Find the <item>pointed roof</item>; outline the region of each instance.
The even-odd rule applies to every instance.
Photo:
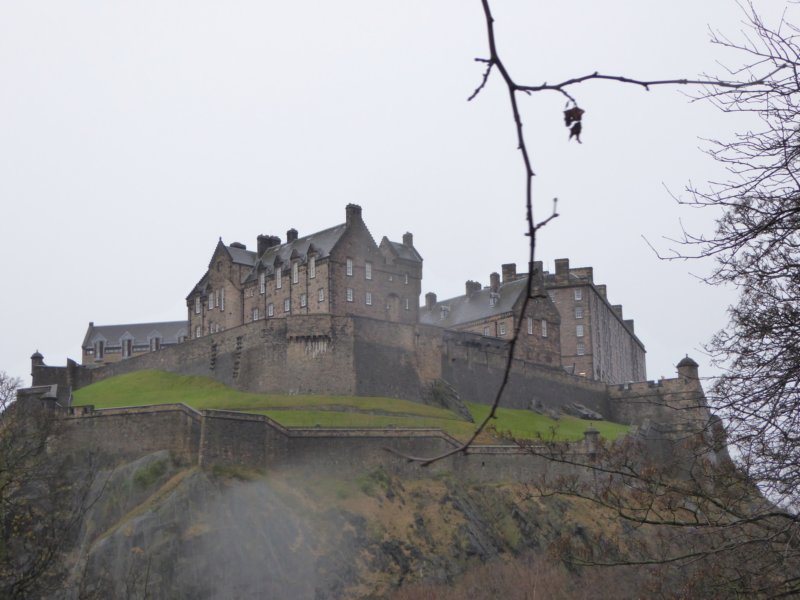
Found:
[[[527,291],[527,278],[523,277],[500,286],[496,295],[495,302],[492,304],[492,293],[490,288],[484,288],[469,295],[465,295],[437,302],[430,311],[424,308],[420,310],[420,323],[449,328],[511,312],[519,300]]]
[[[178,343],[180,337],[188,335],[188,321],[170,321],[170,322],[106,325],[97,326],[90,323],[83,341],[82,347],[87,348],[92,346],[95,339],[102,339],[111,347],[124,338],[132,338],[134,345],[146,345],[152,337],[161,337],[163,344],[169,344]]]

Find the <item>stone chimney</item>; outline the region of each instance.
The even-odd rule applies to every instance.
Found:
[[[624,324],[628,329],[631,333],[634,333],[634,320],[632,319],[627,319],[623,321]]]
[[[467,280],[465,285],[466,291],[466,295],[470,298],[475,292],[479,292],[482,288],[480,282],[473,281],[471,280]]]
[[[561,281],[568,279],[570,267],[568,258],[555,259],[555,272],[557,280]]]
[[[502,272],[502,280],[504,284],[516,280],[516,263],[501,264]]]
[[[257,236],[257,253],[259,257],[269,248],[280,244],[280,238],[276,236],[262,235]]]
[[[597,291],[602,298],[607,300],[607,286],[604,284],[599,284],[595,286],[595,287]]]
[[[362,208],[358,205],[350,203],[346,207],[346,223],[348,226],[358,221],[362,221]]]
[[[403,244],[405,247],[412,248],[413,246],[413,234],[409,232],[406,232],[403,236]]]
[[[437,295],[432,292],[428,292],[425,296],[425,305],[427,310],[432,310],[437,301]]]
[[[698,363],[686,355],[677,365],[677,370],[679,378],[690,380],[699,380]]]
[[[500,275],[495,272],[490,274],[490,289],[492,293],[498,293],[500,285]]]
[[[623,317],[623,309],[622,305],[612,305],[612,310],[621,320]]]
[[[298,236],[298,232],[296,229],[292,228],[287,231],[286,234],[287,243],[293,242],[293,241],[297,240]]]

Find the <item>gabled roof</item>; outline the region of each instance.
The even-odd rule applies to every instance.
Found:
[[[248,266],[253,266],[256,261],[256,252],[230,245],[225,247],[229,254],[233,263]]]
[[[162,338],[162,344],[169,344],[178,343],[180,337],[188,335],[188,325],[186,321],[172,321],[166,322],[108,325],[95,326],[92,322],[88,328],[82,346],[84,348],[91,347],[95,339],[102,338],[108,347],[117,345],[121,339],[133,337],[134,345],[145,345],[149,343],[150,338],[157,334]]]
[[[415,262],[422,262],[422,258],[416,250],[415,248],[406,246],[404,244],[388,240],[391,249],[399,259]]]
[[[449,328],[511,312],[517,302],[527,290],[527,277],[523,278],[501,285],[498,290],[495,305],[491,303],[491,292],[489,288],[485,288],[470,295],[465,295],[437,302],[431,311],[426,308],[420,308],[420,323]],[[443,317],[443,306],[448,309]]]

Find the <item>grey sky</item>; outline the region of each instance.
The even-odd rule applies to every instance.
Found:
[[[0,351],[0,369],[28,379],[30,353],[39,348],[49,365],[80,358],[80,343],[90,320],[98,324],[182,319],[186,313],[184,298],[202,274],[218,237],[254,246],[258,233],[284,235],[293,226],[303,235],[342,222],[346,203],[360,203],[373,236],[398,240],[410,230],[425,261],[423,288],[444,298],[462,293],[467,278],[483,281],[505,261],[525,266],[523,174],[505,92],[495,76],[477,100],[466,103],[483,70],[472,58],[486,55],[485,25],[478,0],[437,0],[306,2],[207,1],[67,2],[0,2],[0,172],[0,240],[5,288],[0,300],[5,334]],[[562,98],[554,93],[524,99],[525,128],[537,176],[534,189],[537,217],[546,217],[557,195],[561,217],[544,229],[537,256],[552,268],[554,258],[569,257],[573,266],[594,266],[596,283],[607,283],[610,301],[621,304],[648,349],[648,377],[673,376],[675,363],[688,351],[708,374],[706,359],[696,350],[724,321],[731,293],[702,286],[688,272],[705,273],[704,265],[659,262],[641,236],[665,247],[661,237],[679,232],[678,218],[695,231],[711,228],[711,216],[679,208],[665,191],[720,176],[719,168],[697,150],[701,137],[724,137],[745,124],[706,105],[691,104],[675,89],[650,91],[609,83],[589,83],[573,90],[586,112],[582,145],[567,142]],[[737,59],[708,44],[708,24],[736,36],[743,15],[733,0],[676,0],[665,2],[575,0],[571,3],[495,1],[498,46],[518,82],[551,82],[595,71],[646,78],[688,76],[716,70],[716,59],[736,65]]]

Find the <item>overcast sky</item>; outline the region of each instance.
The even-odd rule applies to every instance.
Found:
[[[444,298],[462,294],[467,278],[483,282],[506,261],[525,267],[524,180],[506,93],[495,75],[476,101],[465,101],[480,80],[487,43],[480,0],[205,1],[139,0],[135,2],[30,0],[0,2],[0,246],[3,258],[1,369],[29,380],[29,355],[38,349],[52,366],[79,356],[86,325],[185,319],[185,297],[204,272],[218,238],[254,246],[258,233],[284,235],[293,226],[303,235],[343,222],[346,203],[359,203],[374,238],[400,239],[409,230],[424,260],[423,289]],[[712,372],[699,348],[725,321],[725,309],[735,299],[731,290],[709,289],[691,275],[708,272],[708,265],[659,261],[643,238],[664,249],[680,230],[679,219],[692,231],[710,231],[714,216],[680,208],[668,194],[720,176],[719,168],[699,151],[703,138],[723,138],[747,125],[668,88],[646,92],[631,86],[594,81],[572,89],[585,111],[582,146],[570,141],[562,120],[563,98],[552,92],[522,99],[527,138],[537,176],[534,183],[536,218],[546,217],[557,195],[561,216],[542,231],[538,255],[552,271],[554,258],[569,257],[572,266],[594,266],[595,282],[607,284],[610,302],[622,305],[647,349],[647,377],[673,376],[675,363],[687,352],[701,364],[701,375]],[[733,0],[675,0],[668,2],[574,0],[570,2],[494,1],[498,48],[519,83],[552,82],[596,71],[642,78],[692,77],[740,60],[708,44],[709,25],[737,37],[743,13]],[[781,2],[760,3],[772,23]]]

